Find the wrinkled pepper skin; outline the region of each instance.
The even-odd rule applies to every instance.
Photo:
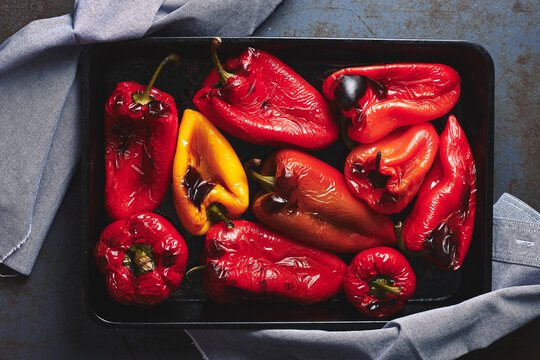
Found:
[[[258,220],[294,239],[322,248],[343,253],[352,253],[376,246],[395,244],[393,232],[393,224],[389,216],[375,212],[362,200],[357,198],[349,189],[342,173],[320,160],[304,152],[293,150],[279,150],[268,157],[261,168],[261,175],[273,175],[275,179],[273,192],[257,194],[251,209]]]
[[[243,166],[235,152],[229,143],[216,127],[197,111],[186,109],[181,121],[173,167],[173,196],[176,212],[183,225],[193,235],[204,235],[217,220],[206,212],[216,205],[229,218],[234,219],[240,217],[247,209],[249,205],[249,192],[247,179]]]
[[[203,280],[203,287],[211,299],[219,303],[234,303],[258,301],[271,302],[288,302],[306,305],[328,300],[343,289],[343,278],[348,266],[335,255],[329,252],[298,243],[258,223],[236,220],[233,228],[229,229],[222,223],[215,224],[206,234],[205,249],[207,254],[206,271]]]
[[[448,270],[456,270],[461,266],[470,245],[473,231],[476,208],[476,170],[474,160],[466,137],[455,116],[449,116],[446,128],[440,136],[440,149],[432,167],[419,191],[417,200],[411,212],[404,222],[403,227],[403,240],[407,249],[413,251],[429,251],[430,255],[441,268]]]
[[[133,93],[142,93],[147,87],[133,82],[120,82],[105,105],[105,208],[110,217],[114,220],[127,218],[136,213],[147,211],[152,211],[157,208],[163,199],[170,183],[173,159],[175,150],[178,127],[178,118],[176,106],[173,97],[154,88],[150,91],[150,95],[153,99],[150,103],[143,105],[133,102]]]
[[[344,174],[350,189],[357,196],[366,201],[371,208],[378,212],[388,214],[397,213],[403,210],[415,196],[432,165],[438,151],[439,139],[437,132],[430,122],[398,128],[377,142],[366,144],[361,144],[354,148],[348,156],[345,165]]]
[[[460,95],[460,84],[461,80],[459,74],[449,66],[441,64],[419,64],[394,64],[347,68],[339,70],[328,77],[323,84],[323,93],[326,98],[336,103],[344,115],[352,121],[347,128],[348,137],[361,143],[370,143],[380,139],[398,127],[415,124],[435,119],[449,112],[456,104]]]
[[[115,300],[123,304],[130,305],[151,306],[165,301],[179,286],[182,280],[188,257],[188,250],[183,238],[177,231],[165,218],[153,213],[141,213],[112,223],[105,228],[100,237],[94,252],[96,263],[99,269],[105,276],[108,293]]]
[[[224,65],[224,69],[235,72],[223,86],[216,87],[219,81],[218,72],[214,68],[204,81],[202,88],[194,95],[193,102],[198,109],[202,113],[220,129],[246,142],[277,147],[292,147],[315,150],[327,147],[337,140],[339,133],[330,105],[320,93],[288,66],[272,55],[264,51],[248,48],[239,57],[229,59]]]
[[[401,310],[405,302],[414,294],[416,287],[416,276],[406,258],[400,252],[388,247],[377,247],[363,251],[356,255],[349,266],[344,279],[344,291],[349,302],[354,305],[359,312],[370,317],[384,317],[389,316]]]

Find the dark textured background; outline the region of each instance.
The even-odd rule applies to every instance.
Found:
[[[484,46],[493,58],[495,65],[495,141],[494,200],[507,191],[540,210],[540,188],[537,184],[540,166],[538,139],[540,135],[538,115],[540,111],[539,38],[540,3],[536,1],[497,0],[491,1],[422,1],[410,0],[348,1],[286,0],[277,10],[254,34],[260,36],[340,37],[416,39],[429,38],[471,40]],[[31,276],[23,279],[0,279],[0,359],[66,358],[157,359],[165,358],[202,359],[188,338],[181,330],[154,329],[150,330],[128,329],[119,330],[99,327],[88,318],[83,307],[81,279],[83,270],[80,264],[81,248],[77,241],[82,221],[72,214],[79,214],[81,178],[77,172],[59,210]],[[71,13],[73,0],[5,0],[0,3],[0,43],[32,20]],[[467,359],[534,359],[540,351],[538,340],[540,324],[538,319],[485,349],[466,355]]]

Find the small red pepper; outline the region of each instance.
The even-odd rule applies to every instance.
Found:
[[[111,297],[122,304],[131,305],[154,305],[164,301],[178,288],[182,280],[188,257],[188,250],[183,238],[177,231],[165,218],[153,213],[140,213],[129,218],[116,221],[107,226],[101,235],[94,252],[97,265],[106,278],[107,289]]]
[[[212,57],[217,69],[213,69],[204,81],[202,88],[195,94],[193,101],[198,110],[222,130],[246,142],[279,147],[288,147],[292,146],[312,150],[325,148],[337,140],[339,131],[330,107],[325,98],[291,68],[269,53],[251,48],[244,51],[239,57],[230,59],[222,66],[216,54],[216,48],[222,41],[215,38],[212,47]],[[225,69],[234,73],[228,73]]]
[[[371,208],[378,212],[387,214],[398,213],[406,207],[418,191],[437,154],[439,141],[436,129],[428,122],[420,124],[398,128],[377,142],[366,144],[361,144],[354,148],[347,158],[344,173],[347,183],[354,194],[360,198],[365,200]]]
[[[404,221],[402,235],[398,229],[398,242],[402,236],[404,251],[423,252],[429,251],[430,255],[441,268],[449,270],[456,270],[461,266],[470,245],[473,230],[476,207],[476,172],[474,160],[466,137],[455,116],[449,116],[446,128],[440,136],[440,149],[432,167],[419,191],[417,199],[411,212]]]
[[[344,290],[347,298],[361,313],[371,317],[382,317],[389,316],[399,311],[407,300],[414,294],[416,287],[416,277],[406,258],[394,249],[387,247],[376,247],[361,252],[355,256],[350,265],[344,279]]]
[[[348,266],[339,258],[329,252],[298,243],[260,224],[248,221],[236,220],[233,228],[229,228],[222,222],[211,227],[206,235],[205,248],[207,258],[203,286],[211,299],[220,303],[235,303],[251,301],[286,302],[301,304],[311,304],[328,300],[343,289],[343,277]]]
[[[155,210],[163,199],[171,181],[172,163],[174,157],[178,127],[178,117],[175,102],[171,96],[152,87],[161,68],[169,61],[179,62],[178,56],[174,54],[164,59],[157,69],[148,85],[144,86],[134,82],[120,82],[107,101],[105,108],[105,173],[106,177],[105,190],[105,209],[113,220],[126,218],[136,213]]]
[[[282,232],[293,239],[334,251],[348,253],[357,252],[371,247],[394,244],[393,224],[389,216],[375,212],[362,200],[357,198],[349,189],[342,173],[320,160],[303,152],[294,150],[280,150],[269,156],[261,167],[261,174],[257,173],[250,167],[261,161],[253,161],[246,164],[247,174],[262,184],[266,191],[256,195],[251,208],[252,212],[259,221]]]
[[[329,76],[323,83],[323,93],[327,99],[334,101],[346,117],[352,120],[347,129],[350,138],[361,143],[370,143],[378,140],[398,127],[428,121],[442,116],[451,110],[457,102],[460,94],[460,76],[456,71],[447,65],[439,64],[390,64],[361,67],[346,68],[338,71]]]

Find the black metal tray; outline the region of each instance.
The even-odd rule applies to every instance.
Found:
[[[180,119],[185,108],[195,109],[191,100],[213,65],[209,56],[210,38],[150,38],[141,40],[97,45],[85,52],[80,63],[83,94],[83,193],[82,213],[84,224],[81,241],[84,247],[84,262],[87,269],[84,287],[86,308],[91,317],[102,325],[140,327],[171,326],[190,328],[250,327],[259,328],[364,329],[381,327],[390,319],[373,319],[362,316],[347,301],[343,293],[323,303],[308,306],[258,303],[234,305],[219,305],[208,299],[201,288],[201,277],[184,280],[178,291],[166,302],[151,308],[128,307],[109,299],[103,277],[94,263],[93,249],[101,232],[110,222],[103,208],[104,181],[103,122],[104,104],[118,82],[130,80],[145,84],[162,58],[175,51],[183,58],[181,67],[166,67],[154,86],[172,95],[177,103]],[[491,287],[492,207],[493,173],[493,119],[494,69],[490,55],[479,45],[463,41],[292,38],[225,38],[219,52],[221,59],[237,55],[248,46],[263,49],[273,54],[290,66],[320,91],[324,79],[335,70],[345,67],[398,62],[431,62],[451,65],[462,77],[462,90],[460,101],[450,113],[456,115],[466,134],[476,162],[478,182],[476,222],[470,250],[460,270],[453,272],[444,271],[419,259],[410,259],[417,276],[417,291],[396,317],[453,304],[489,291]],[[199,264],[203,238],[190,235],[183,228],[175,214],[170,190],[165,199],[156,211],[172,222],[184,237],[189,249],[188,269]],[[254,156],[264,157],[276,149],[248,144],[225,134],[242,161]],[[339,142],[329,148],[313,154],[341,170],[347,154],[345,147]],[[448,116],[433,121],[436,128],[441,132]],[[254,219],[248,211],[243,218]],[[250,182],[250,192],[257,189]],[[349,261],[353,256],[344,256],[344,260]]]

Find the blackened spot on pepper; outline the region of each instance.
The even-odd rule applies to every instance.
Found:
[[[165,267],[171,267],[175,264],[177,256],[178,255],[171,254],[167,254],[169,255],[164,255],[162,258],[162,265]]]
[[[379,201],[382,204],[396,204],[400,198],[401,197],[397,194],[394,194],[386,190],[383,192]]]
[[[382,153],[379,151],[376,156],[375,165],[375,169],[371,171],[368,175],[368,177],[371,182],[375,188],[384,188],[386,185],[390,176],[387,176],[380,173],[380,162],[382,157]]]
[[[287,199],[285,199],[276,194],[270,194],[263,199],[261,203],[261,208],[262,206],[263,211],[269,214],[273,214],[279,212],[284,208],[286,207],[288,202]]]
[[[469,207],[469,202],[471,194],[471,186],[467,184],[466,188],[462,195],[461,201],[460,202],[459,217],[462,219],[466,219],[468,215],[470,210]]]
[[[354,175],[365,176],[366,172],[366,171],[364,168],[362,163],[354,162],[351,166],[351,173]]]
[[[284,284],[284,288],[287,290],[292,290],[294,287],[294,285],[289,282],[285,282]]]
[[[262,112],[263,111],[264,111],[271,106],[271,103],[269,99],[264,99],[261,103],[260,107]]]
[[[336,78],[333,92],[335,101],[340,108],[345,111],[348,111],[355,106],[360,98],[364,96],[368,85],[368,78],[362,75],[342,75]]]
[[[435,257],[438,259],[443,266],[450,268],[455,259],[457,250],[455,235],[446,222],[443,222],[429,234],[424,242],[426,247],[432,248]]]
[[[119,140],[118,145],[116,150],[118,155],[124,155],[127,149],[131,143],[131,140],[133,136],[133,129],[125,123],[116,123],[111,129],[111,134]]]
[[[260,280],[259,287],[262,289],[260,290],[266,291],[267,289],[267,282],[266,280],[262,280],[261,282]]]
[[[384,99],[387,97],[388,91],[385,85],[382,83],[370,78],[367,78],[370,86],[375,95],[379,100]]]
[[[192,166],[188,166],[187,170],[184,177],[184,187],[187,189],[188,197],[193,204],[200,210],[202,203],[211,190],[215,187],[215,184],[204,180],[199,172]]]
[[[148,114],[153,117],[166,117],[168,114],[168,105],[165,103],[161,101],[153,99],[148,105]]]

